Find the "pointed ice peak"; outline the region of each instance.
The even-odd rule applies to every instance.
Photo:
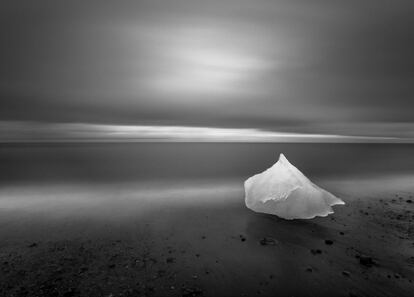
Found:
[[[318,216],[326,216],[333,213],[332,205],[336,205],[345,204],[342,200],[312,183],[302,172],[289,162],[283,154],[280,154],[279,159],[271,168],[253,176],[245,181],[245,198],[246,206],[254,211],[276,215],[282,218],[289,219],[309,219]]]
[[[278,162],[285,163],[291,164],[290,163],[284,155],[282,152],[279,157],[279,158]]]
[[[291,163],[290,163],[283,153],[281,153],[278,160],[274,165],[274,167],[278,168],[279,167],[284,167],[287,171],[288,169],[290,173],[299,176],[297,177],[301,176],[306,177]]]

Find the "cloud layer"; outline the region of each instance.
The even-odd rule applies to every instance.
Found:
[[[0,120],[87,123],[123,125],[149,125],[245,128],[296,133],[358,135],[362,129],[368,135],[401,137],[401,133],[410,134],[414,131],[366,128],[377,124],[381,127],[413,127],[414,93],[414,41],[412,35],[414,8],[410,0],[377,1],[287,0],[274,1],[260,0],[175,0],[103,1],[91,0],[59,2],[44,0],[34,2],[7,0],[1,3],[0,55]]]

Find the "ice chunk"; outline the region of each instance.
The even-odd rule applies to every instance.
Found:
[[[315,185],[294,166],[289,162],[283,154],[280,154],[279,160],[270,168],[259,174],[253,176],[246,180],[244,184],[245,190],[245,200],[246,206],[256,212],[272,214],[285,219],[310,219],[319,216],[326,216],[333,213],[332,206],[339,204],[345,204],[341,199]]]

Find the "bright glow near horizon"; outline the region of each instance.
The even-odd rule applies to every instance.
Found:
[[[13,141],[154,141],[177,142],[294,142],[365,142],[404,141],[404,139],[396,138],[354,136],[323,134],[290,133],[251,128],[230,128],[208,127],[184,126],[165,126],[143,125],[119,125],[76,123],[50,123],[28,122],[0,122],[0,142],[4,141],[8,142]],[[412,139],[405,139],[405,141],[412,142]]]

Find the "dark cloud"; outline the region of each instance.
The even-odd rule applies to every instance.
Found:
[[[395,131],[396,123],[414,123],[413,109],[414,81],[414,6],[411,1],[317,1],[299,0],[295,1],[239,0],[215,1],[178,0],[164,1],[10,1],[0,3],[0,120],[67,122],[85,122],[131,124],[151,124],[235,127],[251,127],[301,132],[359,132],[364,125],[373,129],[372,123],[393,126],[386,131]]]

